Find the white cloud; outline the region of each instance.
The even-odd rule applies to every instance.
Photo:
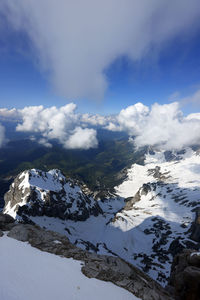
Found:
[[[64,146],[67,148],[71,148],[72,149],[76,148],[81,149],[87,149],[95,147],[98,143],[96,137],[96,131],[93,129],[89,129],[87,128],[83,129],[80,127],[76,127],[73,132],[69,137],[69,139],[65,142]]]
[[[138,103],[123,110],[116,117],[115,123],[110,123],[108,129],[115,130],[126,131],[131,137],[134,136],[134,142],[136,146],[141,147],[147,145],[154,146],[160,149],[169,150],[175,149],[177,150],[191,145],[200,144],[200,123],[199,114],[190,115],[185,118],[179,108],[179,104],[175,102],[170,104],[160,105],[155,102],[150,111],[147,107],[140,103]]]
[[[11,121],[18,121],[20,120],[20,116],[18,110],[15,108],[8,110],[10,109],[4,108],[0,108],[0,119],[4,121],[8,120]]]
[[[180,98],[180,92],[179,91],[175,91],[175,92],[170,95],[169,95],[168,99],[170,102],[174,102],[179,100]]]
[[[17,125],[16,130],[19,131],[35,133],[39,133],[44,137],[38,142],[50,148],[51,145],[49,141],[53,139],[57,139],[65,148],[73,148],[88,149],[94,147],[96,147],[98,143],[96,137],[96,130],[92,129],[85,128],[81,128],[80,122],[80,115],[75,113],[76,106],[73,102],[57,109],[55,106],[49,108],[45,108],[42,106],[34,106],[26,107],[18,112],[21,116],[22,122]]]
[[[82,126],[87,126],[89,125],[95,127],[107,127],[110,122],[115,121],[115,117],[111,115],[104,116],[97,114],[94,115],[90,114],[82,114],[81,116],[80,114],[80,119]]]
[[[59,93],[69,98],[97,98],[102,96],[106,89],[108,84],[104,71],[115,59],[122,55],[126,55],[132,60],[137,61],[146,56],[152,49],[158,51],[171,39],[179,35],[183,36],[185,39],[199,27],[200,12],[199,7],[199,0],[176,0],[172,1],[150,0],[83,0],[58,0],[42,0],[38,1],[34,0],[2,0],[0,3],[0,11],[5,15],[15,30],[22,30],[28,34],[41,69],[47,71],[54,86]]]
[[[141,103],[137,103],[137,104],[130,106],[125,109],[121,110],[121,111],[117,117],[118,125],[114,126],[114,123],[110,122],[109,126],[106,127],[115,130],[125,131],[132,135],[133,130],[136,135],[141,129],[144,125],[145,118],[148,114],[149,112],[149,108]]]
[[[183,105],[188,104],[192,104],[199,105],[200,103],[200,89],[196,91],[191,95],[187,97],[185,97],[181,99],[180,100],[181,104]]]
[[[51,148],[52,146],[52,144],[47,141],[49,140],[42,138],[38,140],[38,143],[48,148]],[[34,139],[30,139],[33,141],[34,141]]]
[[[186,118],[188,120],[196,120],[194,119],[199,120],[200,120],[200,113],[191,113],[193,114],[189,114]]]
[[[59,108],[55,107],[44,108],[43,106],[32,106],[17,110],[15,112],[21,120],[17,125],[16,130],[24,132],[31,132],[30,138],[47,147],[52,147],[51,140],[56,139],[67,149],[87,149],[97,147],[98,143],[96,129],[101,128],[113,131],[121,131],[125,132],[130,136],[129,140],[134,143],[137,147],[150,146],[165,150],[178,150],[196,144],[200,144],[200,113],[193,113],[185,117],[180,109],[179,102],[161,105],[156,103],[149,108],[141,103],[137,103],[124,109],[122,109],[118,115],[108,116],[81,114],[75,113],[76,105],[71,103]],[[4,129],[0,126],[0,146],[4,140]],[[10,114],[8,109],[7,115],[12,117],[12,110]]]

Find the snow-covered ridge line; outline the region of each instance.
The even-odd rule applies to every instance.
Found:
[[[169,276],[172,255],[176,254],[179,250],[188,247],[198,249],[197,238],[194,242],[190,239],[194,235],[190,229],[195,219],[195,213],[200,206],[200,157],[198,152],[188,149],[171,160],[167,162],[163,151],[152,154],[147,153],[144,166],[133,164],[128,171],[128,177],[120,186],[116,187],[116,192],[122,197],[127,198],[127,203],[123,210],[115,216],[112,226],[119,236],[123,236],[122,232],[127,232],[126,243],[127,241],[126,250],[121,249],[121,257],[125,257],[137,266],[148,272],[151,276],[164,284]],[[162,270],[163,264],[165,267],[165,275]]]
[[[73,180],[67,180],[60,170],[54,169],[47,172],[41,171],[37,169],[30,169],[32,170],[27,170],[19,174],[15,179],[9,190],[5,196],[5,203],[4,212],[16,218],[23,218],[23,216],[34,215],[41,215],[56,216],[62,219],[67,219],[65,218],[84,220],[91,214],[97,215],[102,212],[97,202],[92,197],[88,197]]]

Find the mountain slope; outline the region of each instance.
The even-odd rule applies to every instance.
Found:
[[[92,198],[83,193],[79,186],[71,180],[66,180],[65,176],[58,170],[52,170],[48,172],[43,172],[39,170],[34,169],[23,172],[16,177],[9,190],[5,195],[5,202],[4,213],[8,213],[13,217],[20,220],[26,219],[30,215],[34,216],[37,215],[46,215],[52,217],[56,216],[62,219],[82,220],[86,220],[91,215],[97,215],[102,212],[96,201]]]
[[[110,297],[120,300],[122,299],[127,300],[139,299],[124,289],[120,288],[109,282],[105,282],[92,278],[90,279],[84,276],[81,272],[81,262],[75,261],[72,259],[61,258],[61,257],[38,250],[25,243],[15,240],[4,235],[0,240],[1,253],[0,258],[1,272],[5,275],[1,277],[0,286],[0,300],[14,300],[18,299],[23,300],[33,300],[38,299],[42,300],[65,299],[77,300],[110,299]]]
[[[38,226],[29,224],[19,224],[9,215],[0,213],[0,228],[1,270],[5,276],[0,283],[4,295],[6,299],[24,299],[23,295],[29,293],[34,288],[33,292],[30,297],[32,300],[32,294],[37,296],[41,299],[52,299],[51,296],[42,298],[44,294],[48,295],[49,291],[53,288],[52,295],[54,296],[57,290],[59,299],[68,298],[68,294],[72,295],[72,299],[85,299],[86,294],[91,299],[93,286],[80,274],[80,270],[87,278],[94,278],[110,282],[128,291],[132,294],[131,299],[136,296],[144,300],[168,300],[173,298],[157,283],[144,273],[125,261],[117,257],[102,255],[98,255],[81,249],[70,243],[67,237],[53,231],[48,231]],[[74,285],[79,280],[87,285],[87,292],[85,295],[84,287],[78,295],[74,289]],[[103,295],[106,300],[110,297],[110,292],[108,295],[100,292],[97,286],[99,294],[95,299]],[[61,262],[62,266],[57,265],[55,255],[61,256],[62,260]],[[122,300],[124,296],[126,300],[125,294],[120,289],[118,293]],[[81,270],[77,267],[77,263],[73,260],[81,261]],[[19,244],[10,240],[10,238],[25,243]],[[36,253],[30,246],[42,250]],[[48,283],[51,283],[51,287],[46,290]],[[63,280],[67,281],[63,287]],[[48,257],[47,253],[54,254]],[[66,286],[69,290],[66,294]],[[36,292],[35,287],[38,287]],[[112,289],[110,291],[112,296]]]
[[[192,231],[191,225],[195,219],[195,213],[200,205],[200,157],[198,153],[190,149],[180,154],[172,155],[169,162],[164,152],[146,154],[145,166],[135,164],[128,170],[127,179],[119,186],[115,189],[119,196],[108,199],[102,199],[96,202],[100,208],[102,213],[95,215],[90,214],[84,222],[68,218],[61,220],[58,215],[51,216],[36,214],[28,217],[34,222],[46,228],[57,231],[68,236],[71,242],[84,249],[101,254],[117,255],[143,270],[162,284],[165,285],[170,274],[170,269],[173,256],[184,248],[189,248],[199,249],[199,240],[195,241],[191,239]],[[7,204],[4,211],[11,213]]]

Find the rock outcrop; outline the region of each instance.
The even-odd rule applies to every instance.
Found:
[[[15,221],[10,215],[6,214],[0,213],[0,230],[2,230],[6,231],[12,229],[12,227],[16,225],[15,222]]]
[[[117,257],[99,255],[82,250],[69,242],[68,238],[58,233],[46,230],[35,225],[25,224],[14,224],[14,225],[7,235],[11,238],[13,238],[23,242],[29,242],[32,246],[44,251],[65,257],[83,261],[82,271],[88,278],[95,278],[106,281],[109,281],[127,290],[143,300],[169,300],[174,299],[160,285],[135,267],[127,263],[123,260]],[[2,233],[0,232],[0,237]]]
[[[196,217],[194,222],[192,226],[192,230],[191,239],[193,239],[195,241],[200,243],[200,207],[199,207],[195,209],[196,213]]]
[[[97,202],[93,198],[86,195],[80,188],[80,187],[71,180],[66,180],[65,176],[58,170],[52,170],[48,172],[43,172],[39,170],[33,169],[31,170],[27,170],[19,174],[11,185],[9,191],[5,194],[4,199],[5,201],[4,212],[12,216],[16,219],[28,221],[28,216],[41,216],[45,215],[51,217],[57,217],[64,220],[69,219],[76,221],[84,221],[91,215],[97,216],[98,214],[103,213]]]
[[[174,289],[175,295],[175,299],[178,300],[199,300],[200,298],[200,252],[194,252],[194,250],[184,250],[183,252],[177,255],[174,259],[172,266],[170,279],[169,283]]]

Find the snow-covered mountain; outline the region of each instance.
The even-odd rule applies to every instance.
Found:
[[[114,190],[120,196],[107,199],[96,200],[83,196],[80,200],[81,191],[78,187],[70,189],[68,183],[63,199],[60,190],[67,185],[57,184],[52,178],[61,176],[57,170],[46,173],[34,170],[23,172],[5,196],[6,204],[3,211],[15,217],[27,216],[32,221],[44,227],[67,235],[71,242],[84,249],[101,254],[117,255],[143,270],[156,280],[165,285],[170,274],[170,269],[173,255],[184,248],[190,248],[199,249],[200,235],[200,229],[194,226],[195,215],[200,207],[200,157],[198,152],[189,149],[173,156],[170,152],[170,157],[163,152],[152,152],[146,155],[145,165],[133,164],[128,171],[126,180]],[[53,209],[62,203],[71,203],[65,218],[61,217],[57,214],[49,214],[46,209],[47,195],[52,194],[50,204]],[[70,216],[81,214],[81,199],[88,213],[86,218],[75,218]],[[19,193],[22,200],[14,201]],[[59,193],[59,199],[55,194]],[[34,194],[29,192],[34,190]],[[36,193],[37,197],[33,197]]]
[[[197,209],[200,205],[200,158],[199,154],[188,149],[182,156],[177,157],[169,162],[167,162],[163,152],[152,155],[147,154],[144,166],[135,165],[129,170],[127,180],[122,183],[116,190],[120,196],[126,197],[126,205],[115,217],[111,223],[113,227],[119,235],[123,236],[122,232],[126,232],[126,239],[127,245],[125,250],[121,249],[121,256],[125,257],[134,264],[146,271],[152,277],[161,282],[165,283],[170,273],[170,269],[173,256],[184,248],[191,248],[198,249],[200,240],[194,241],[192,230],[191,226],[194,222]]]
[[[39,170],[33,169],[22,172],[18,175],[10,187],[10,190],[4,195],[5,203],[4,212],[19,220],[26,219],[30,215],[34,216],[37,215],[43,216],[44,215],[51,217],[58,217],[61,219],[69,219],[82,221],[87,219],[91,215],[97,215],[102,212],[96,201],[92,197],[88,197],[73,180],[66,180],[65,176],[60,171],[55,169],[48,172],[43,172]]]

